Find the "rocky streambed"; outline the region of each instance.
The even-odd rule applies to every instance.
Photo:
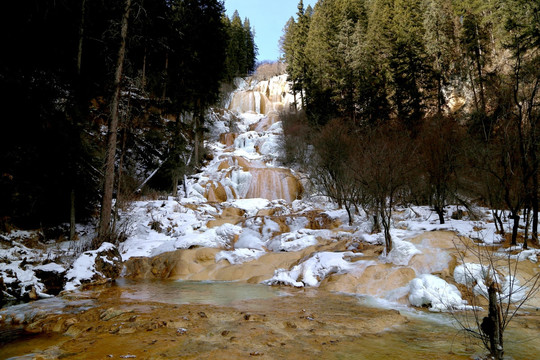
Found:
[[[362,305],[357,298],[313,289],[289,289],[260,297],[217,304],[175,304],[172,295],[169,301],[156,295],[159,302],[141,298],[139,288],[127,286],[108,287],[76,294],[64,299],[62,313],[58,313],[44,305],[41,312],[35,311],[33,316],[17,320],[16,311],[2,314],[25,331],[16,333],[19,339],[3,345],[0,350],[0,359],[28,355],[24,359],[104,359],[111,358],[168,359],[240,359],[245,358],[278,359],[290,358],[301,359],[323,358],[327,359],[354,358],[381,359],[385,358],[400,359],[420,358],[445,359],[468,358],[468,350],[459,341],[450,353],[447,346],[455,334],[445,325],[431,325],[436,331],[419,333],[426,324],[402,315],[396,310],[384,310]],[[225,286],[235,287],[236,283],[229,283]],[[209,289],[213,283],[207,283]]]
[[[0,358],[29,359],[119,359],[125,358],[148,359],[315,359],[470,359],[482,352],[451,324],[452,318],[448,315],[373,307],[368,298],[361,298],[309,288],[304,289],[267,287],[239,283],[131,282],[122,281],[118,284],[98,287],[90,291],[76,292],[53,301],[45,300],[10,308],[0,314],[10,325],[8,333],[6,327],[0,328],[0,336],[10,337],[9,342],[0,346]],[[540,332],[540,314],[532,313],[516,318],[508,332],[513,335],[513,341],[506,345],[514,359],[534,359],[540,350],[535,339]],[[235,296],[227,297],[226,287]],[[252,292],[245,291],[244,287],[253,287]]]

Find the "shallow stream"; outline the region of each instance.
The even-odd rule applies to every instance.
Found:
[[[284,358],[307,359],[315,357],[333,359],[469,359],[482,353],[482,349],[474,345],[457,330],[450,315],[424,312],[402,307],[399,311],[382,309],[380,304],[370,298],[331,293],[322,290],[272,287],[234,282],[146,281],[122,280],[107,288],[83,292],[69,298],[44,300],[2,310],[0,314],[4,320],[10,317],[16,322],[40,323],[42,328],[59,329],[30,336],[21,331],[20,326],[10,333],[0,330],[5,342],[0,349],[0,359],[89,359],[118,358],[133,355],[140,359],[175,358],[198,359],[229,359],[258,357],[264,359]],[[514,359],[540,359],[540,314],[516,318],[507,333],[506,353]],[[64,330],[65,324],[69,321],[74,324]],[[155,348],[154,343],[162,343],[162,348]],[[114,314],[109,320],[107,314]]]

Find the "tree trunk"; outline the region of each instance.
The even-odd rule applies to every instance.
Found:
[[[377,215],[373,215],[373,222],[372,233],[376,233],[381,231],[379,220]]]
[[[293,89],[294,107],[295,115],[298,111],[297,101],[296,94],[296,86],[295,79],[293,79],[292,89]]]
[[[534,145],[531,153],[532,173],[533,171],[532,180],[531,200],[532,204],[532,220],[531,241],[534,245],[538,245],[538,218],[539,208],[538,201],[539,203],[538,192],[539,189],[538,172],[540,169],[538,167],[538,162],[536,152],[536,139],[534,139]],[[536,134],[532,135],[536,137]],[[536,128],[536,125],[533,127]]]
[[[84,33],[85,15],[85,6],[86,0],[82,0],[81,5],[81,18],[79,28],[79,38],[77,52],[77,76],[75,88],[77,97],[74,114],[74,125],[78,132],[78,123],[80,119],[80,112],[81,98],[82,97],[80,93],[81,89],[81,77],[83,46]],[[75,209],[76,205],[75,198],[75,188],[72,186],[70,197],[70,240],[74,240],[76,233],[76,213]],[[74,177],[71,181],[76,181],[76,171],[74,171]]]
[[[476,68],[478,75],[480,98],[480,99],[482,110],[485,114],[486,109],[486,105],[484,92],[483,75],[482,71],[481,60],[482,54],[480,44],[478,40],[479,35],[478,30],[478,25],[477,23],[475,27],[477,39],[477,43],[474,49],[475,51],[475,56]]]
[[[122,204],[120,203],[123,201],[121,193],[122,191],[121,185],[122,181],[123,167],[124,158],[126,150],[127,133],[127,129],[124,128],[122,143],[121,154],[118,168],[117,191],[117,197],[115,205],[113,222],[112,229],[113,232],[116,232],[116,227],[118,219],[119,208]],[[129,110],[129,104],[128,107]],[[129,112],[128,115],[129,118]]]
[[[200,158],[200,152],[202,140],[202,136],[200,127],[202,122],[201,121],[203,118],[202,109],[200,104],[200,100],[198,100],[198,114],[195,115],[194,130],[195,135],[194,154],[194,156],[193,163],[196,168],[199,164],[201,159]]]
[[[492,324],[493,328],[488,335],[490,339],[490,350],[491,354],[495,360],[502,360],[504,355],[503,342],[503,336],[502,319],[500,307],[498,301],[497,293],[498,291],[494,283],[493,283],[488,287],[489,307],[489,312],[488,316],[490,320],[490,324]]]
[[[384,208],[381,212],[380,217],[381,215],[381,221],[383,228],[385,243],[385,247],[386,255],[387,255],[391,252],[393,245],[391,236],[390,232],[391,220],[391,214],[385,214]]]
[[[2,276],[0,276],[0,308],[3,305],[4,301],[4,281]]]
[[[167,86],[167,80],[169,61],[169,55],[167,51],[166,55],[164,69],[163,89],[162,94],[162,100],[165,100],[166,96]]]
[[[146,72],[147,54],[147,49],[145,46],[144,50],[143,61],[141,79],[141,89],[143,93],[146,85]]]
[[[514,220],[512,232],[511,245],[517,245],[517,238],[519,223],[520,217],[516,212],[512,214],[513,221]]]
[[[434,208],[436,212],[439,217],[440,224],[445,224],[444,213],[444,212],[443,208],[439,207],[440,206],[435,206]]]
[[[525,213],[525,225],[524,234],[523,249],[528,249],[528,236],[530,220],[530,215],[531,211],[530,208],[526,208]]]
[[[386,254],[388,255],[392,250],[393,245],[391,236],[390,231],[390,226],[383,225],[384,229],[385,244],[386,250]]]
[[[78,44],[77,63],[77,74],[80,75],[81,71],[82,62],[83,44],[84,33],[85,15],[85,6],[86,0],[82,0],[81,7],[81,18],[79,30],[79,40]]]
[[[351,211],[350,206],[349,204],[345,204],[345,208],[348,215],[348,218],[349,226],[352,226],[353,224],[353,217]]]
[[[181,113],[179,112],[176,117],[175,131],[174,140],[174,148],[173,155],[174,157],[173,162],[174,166],[172,184],[172,196],[175,197],[178,195],[179,173],[180,168],[179,164],[180,152],[180,138],[181,126],[180,128],[181,120]]]
[[[538,211],[539,213],[538,204],[538,195],[536,194],[537,195],[533,195],[532,202],[533,200],[532,209],[533,212],[532,217],[532,221],[531,240],[532,244],[537,245],[539,244],[538,239]],[[537,192],[538,190],[538,184],[537,180],[535,186],[534,184],[534,189],[533,191]]]
[[[173,175],[172,188],[172,194],[170,194],[174,197],[177,197],[178,195],[178,189],[179,177],[177,172],[175,171]]]
[[[504,225],[502,221],[501,217],[498,210],[492,210],[492,213],[494,220],[495,225],[498,232],[503,236],[505,235]]]
[[[126,48],[126,42],[128,27],[129,14],[131,6],[131,0],[126,0],[126,5],[122,20],[121,31],[121,42],[118,54],[114,82],[114,92],[111,107],[111,120],[109,125],[107,149],[106,167],[105,174],[103,195],[102,200],[100,221],[98,233],[98,239],[94,242],[93,246],[97,248],[110,231],[110,225],[112,204],[112,200],[114,184],[115,160],[117,138],[118,118],[118,111],[120,96],[121,81],[123,70],[123,65]]]
[[[75,198],[75,189],[73,188],[72,187],[70,199],[71,204],[70,209],[70,234],[69,239],[71,240],[75,240],[76,232],[76,218],[75,203],[76,205]]]

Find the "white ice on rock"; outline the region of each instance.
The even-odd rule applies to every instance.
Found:
[[[318,242],[315,236],[312,234],[317,232],[315,231],[304,229],[294,231],[278,235],[274,237],[267,242],[266,246],[269,250],[277,252],[280,251],[299,251],[310,246],[316,245]]]
[[[435,275],[429,274],[423,274],[412,280],[409,285],[409,301],[411,305],[419,307],[426,306],[432,311],[439,312],[453,310],[463,310],[471,308],[466,301],[462,299],[461,294],[455,285],[450,284]]]
[[[504,302],[509,302],[514,303],[519,302],[525,299],[529,289],[525,286],[521,286],[519,281],[516,277],[508,275],[503,278],[490,266],[474,263],[466,263],[456,267],[454,271],[454,279],[457,283],[465,285],[473,290],[474,294],[483,296],[488,299],[488,284],[492,281],[499,285],[500,291],[497,296]]]
[[[404,241],[394,237],[392,245],[392,249],[388,255],[384,258],[387,262],[392,263],[396,265],[407,266],[414,255],[422,253],[415,245],[407,241]]]
[[[230,202],[231,205],[237,208],[241,209],[245,211],[247,216],[255,216],[259,210],[269,208],[271,204],[270,200],[259,198],[252,198],[248,199],[238,199]]]
[[[71,266],[66,275],[67,282],[65,286],[65,290],[73,290],[82,284],[83,281],[87,281],[93,279],[98,272],[95,267],[95,261],[98,254],[104,252],[108,251],[114,248],[114,245],[105,241],[97,250],[87,251],[80,255]]]
[[[231,251],[222,251],[216,254],[215,259],[216,263],[222,260],[226,260],[233,265],[240,264],[251,261],[255,260],[267,253],[263,250],[252,249],[244,248],[239,248]]]
[[[237,249],[249,249],[264,250],[264,244],[261,238],[261,234],[257,231],[247,228],[243,230],[234,246],[236,250]]]
[[[296,287],[311,286],[318,286],[323,279],[332,274],[341,274],[353,271],[359,265],[345,258],[351,259],[363,256],[362,254],[350,252],[318,252],[306,260],[295,266],[291,270],[281,269],[277,269],[271,279],[263,281],[264,284],[271,285],[288,285]]]

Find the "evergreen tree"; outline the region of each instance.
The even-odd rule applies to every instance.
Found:
[[[255,35],[251,28],[250,22],[248,18],[245,18],[243,26],[245,41],[245,48],[244,48],[246,59],[246,67],[243,72],[246,74],[251,74],[255,69],[256,62],[258,51],[256,44],[254,39]]]
[[[424,32],[422,15],[423,11],[420,0],[395,0],[394,5],[393,28],[394,40],[390,63],[393,87],[393,100],[399,120],[403,122],[410,131],[416,131],[422,118],[424,109],[424,89],[429,85],[425,80],[429,71],[426,68],[426,56],[423,42]]]
[[[459,64],[459,58],[456,50],[458,47],[455,36],[455,31],[451,4],[443,0],[427,0],[424,16],[424,39],[425,49],[429,59],[435,84],[435,95],[437,110],[440,113],[445,105],[445,100],[443,91],[443,87],[448,84],[452,76],[457,72],[458,68],[455,64]]]
[[[241,77],[246,76],[255,70],[255,67],[258,50],[254,40],[255,36],[254,32],[251,27],[250,21],[246,18],[243,23],[237,10],[235,11],[231,19],[224,17],[223,22],[228,35],[228,39],[226,53],[225,80],[231,82],[236,77]]]

